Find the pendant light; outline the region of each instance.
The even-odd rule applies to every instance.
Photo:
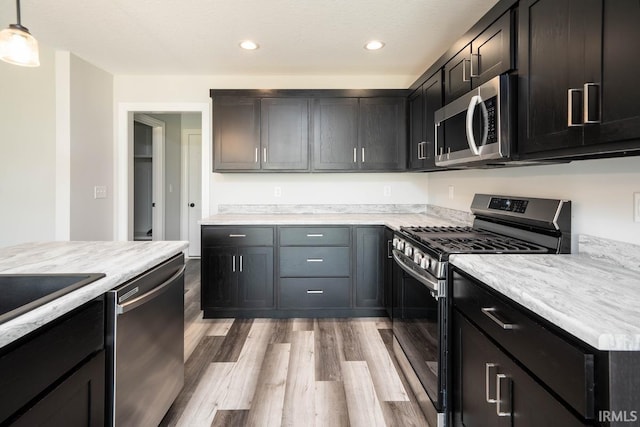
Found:
[[[38,44],[37,40],[30,34],[28,29],[21,25],[20,6],[20,0],[16,0],[17,20],[17,24],[10,24],[9,28],[0,31],[0,59],[6,62],[20,66],[35,67],[40,65],[39,59]]]

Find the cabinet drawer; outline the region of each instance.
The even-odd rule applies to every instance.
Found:
[[[290,309],[299,308],[349,308],[350,279],[346,278],[329,279],[323,278],[308,278],[304,279],[294,278],[289,278],[280,280],[280,308]]]
[[[202,226],[202,247],[225,246],[272,246],[274,241],[274,232],[273,227],[250,227],[242,226],[234,227]]]
[[[282,247],[280,250],[280,277],[346,277],[350,276],[350,248],[346,247]]]
[[[506,350],[519,360],[535,375],[550,387],[585,417],[590,419],[594,414],[594,355],[572,344],[553,331],[549,329],[526,313],[515,303],[494,294],[490,291],[454,272],[453,295],[455,307],[480,327]]]
[[[324,245],[339,246],[348,246],[350,242],[350,235],[348,227],[281,227],[279,230],[280,245],[285,246],[320,246]]]

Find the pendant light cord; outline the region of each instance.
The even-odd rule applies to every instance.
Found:
[[[21,17],[20,4],[20,0],[16,0],[17,21],[17,25],[20,26],[21,26]]]

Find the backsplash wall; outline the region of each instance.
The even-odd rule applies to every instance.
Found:
[[[428,175],[415,173],[357,173],[347,174],[343,173],[297,174],[229,174],[211,173],[210,178],[210,213],[217,213],[217,205],[262,204],[345,204],[350,205],[367,204],[427,204],[427,195]],[[275,196],[278,187],[281,196]]]
[[[572,234],[584,234],[636,244],[640,244],[640,222],[633,222],[633,192],[640,192],[640,156],[627,158],[588,160],[545,166],[533,166],[499,169],[452,171],[429,174],[428,189],[428,203],[460,210],[468,210],[474,194],[482,193],[549,198],[568,199],[572,201]],[[453,186],[453,198],[449,198],[450,186]]]

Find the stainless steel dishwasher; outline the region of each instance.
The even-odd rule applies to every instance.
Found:
[[[107,373],[108,425],[120,427],[129,426],[157,426],[184,385],[184,256],[180,254],[107,293]]]

